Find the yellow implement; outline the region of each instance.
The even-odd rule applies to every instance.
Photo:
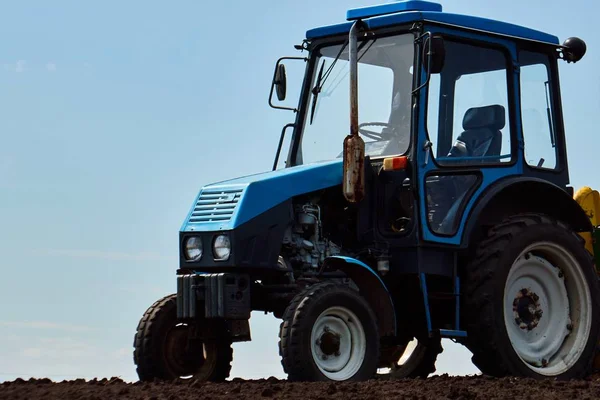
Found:
[[[586,186],[578,190],[574,195],[574,199],[585,212],[594,227],[598,227],[600,224],[600,193]],[[585,239],[586,245],[586,249],[594,256],[594,247],[595,241],[592,232],[579,233]],[[596,263],[597,268],[598,270],[598,263]]]
[[[600,224],[600,195],[598,191],[594,190],[586,186],[580,189],[575,193],[574,198],[575,200],[585,212],[592,224],[594,228],[598,227]],[[596,228],[593,232],[584,232],[579,234],[585,239],[586,245],[586,249],[593,255],[595,255],[596,237]],[[594,368],[596,371],[600,370],[600,355],[596,355],[594,362]],[[600,271],[598,260],[599,259],[595,256],[596,270]]]

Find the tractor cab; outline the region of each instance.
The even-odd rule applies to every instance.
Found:
[[[370,186],[365,183],[364,156],[379,176],[401,176],[402,187],[416,191],[418,200],[404,214],[409,217],[412,209],[418,210],[418,224],[422,239],[429,242],[453,245],[464,244],[468,218],[481,194],[492,185],[507,176],[526,177],[546,182],[572,196],[569,182],[557,63],[561,58],[568,62],[578,62],[586,52],[585,42],[577,38],[570,38],[561,45],[557,37],[532,29],[477,17],[445,13],[440,4],[427,1],[411,0],[349,10],[346,23],[309,30],[305,42],[296,48],[308,51],[306,75],[295,123],[290,125],[294,130],[287,157],[286,167],[344,158],[344,195],[351,203],[359,203]],[[285,77],[279,63],[272,87],[278,88]],[[353,148],[344,147],[349,122]]]

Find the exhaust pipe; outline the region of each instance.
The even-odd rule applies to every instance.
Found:
[[[363,139],[359,136],[358,121],[358,53],[357,46],[359,32],[364,25],[362,21],[358,20],[354,22],[349,34],[349,54],[350,72],[349,76],[350,84],[350,134],[344,139],[343,164],[343,192],[346,200],[352,203],[358,203],[365,197],[364,171],[365,145]]]

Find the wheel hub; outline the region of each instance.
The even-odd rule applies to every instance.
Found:
[[[325,356],[340,356],[341,335],[333,331],[327,326],[325,326],[322,334],[320,340],[320,348]]]
[[[543,313],[539,300],[539,296],[527,288],[523,288],[518,293],[513,302],[513,311],[516,324],[522,329],[532,330],[537,327],[542,317]]]

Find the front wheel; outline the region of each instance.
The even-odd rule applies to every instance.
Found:
[[[479,244],[474,258],[467,266],[465,279],[468,338],[467,345],[473,353],[473,361],[484,374],[499,376],[512,375],[539,378],[549,377],[562,379],[583,378],[591,372],[600,325],[600,302],[598,280],[592,259],[580,237],[563,224],[546,216],[530,214],[515,216],[491,229],[487,237]]]
[[[147,309],[139,323],[134,340],[134,361],[137,366],[137,373],[141,381],[150,381],[157,379],[170,381],[177,378],[188,379],[192,378],[202,381],[224,381],[229,375],[231,367],[232,355],[231,340],[228,335],[223,321],[201,320],[194,321],[196,325],[203,324],[203,331],[210,331],[212,339],[201,340],[194,338],[193,331],[195,326],[181,323],[177,320],[176,309],[176,294],[160,299]]]
[[[280,352],[284,369],[290,381],[362,381],[374,377],[378,366],[380,340],[375,316],[366,300],[355,291],[348,287],[327,282],[313,285],[296,295],[286,310],[280,330]]]

